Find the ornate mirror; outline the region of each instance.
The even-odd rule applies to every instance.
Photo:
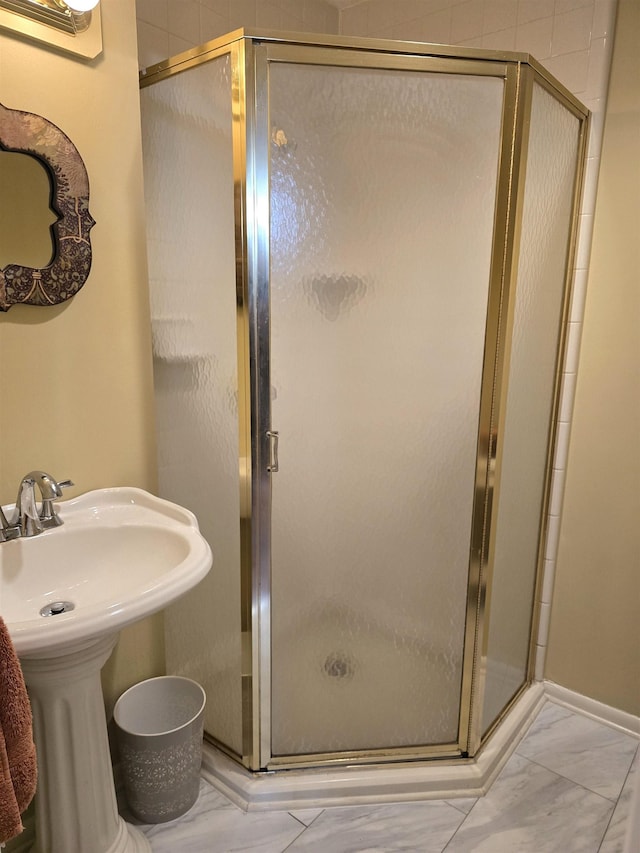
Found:
[[[41,267],[28,266],[24,255],[17,256],[0,269],[0,311],[7,311],[13,304],[53,305],[65,301],[77,293],[88,277],[91,265],[91,248],[89,232],[95,223],[89,212],[89,184],[86,168],[77,150],[69,138],[55,125],[41,116],[7,108],[0,104],[0,159],[7,152],[33,158],[38,164],[21,164],[29,168],[19,170],[28,175],[40,163],[49,177],[49,215],[51,239],[51,258],[49,264]],[[3,187],[2,195],[5,216],[10,219],[12,212],[6,205],[11,196],[8,187]],[[19,171],[11,167],[0,172],[0,176]],[[27,198],[20,201],[30,203],[32,193],[26,189]],[[36,174],[29,186],[38,186],[38,178]],[[16,240],[16,253],[20,253]],[[44,256],[49,254],[45,247]]]

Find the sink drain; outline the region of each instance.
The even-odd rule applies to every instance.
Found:
[[[53,616],[72,611],[75,607],[74,602],[64,601],[56,601],[44,606],[40,609],[40,616]]]

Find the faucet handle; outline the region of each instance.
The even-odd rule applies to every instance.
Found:
[[[54,488],[52,496],[45,498],[43,495],[43,499],[39,519],[45,529],[52,527],[59,526],[63,523],[53,505],[54,500],[62,496],[62,490],[69,487],[73,486],[74,482],[70,479],[59,481],[53,481]]]

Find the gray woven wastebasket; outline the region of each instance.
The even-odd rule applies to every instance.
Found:
[[[202,756],[203,719],[206,696],[202,687],[190,679],[177,676],[163,676],[142,681],[123,693],[114,707],[114,719],[126,798],[132,813],[145,823],[160,823],[172,820],[189,810],[198,797]]]

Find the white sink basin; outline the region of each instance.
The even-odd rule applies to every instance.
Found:
[[[187,510],[136,488],[113,488],[93,491],[57,505],[64,524],[33,537],[17,539],[0,544],[0,610],[19,656],[36,656],[43,652],[63,651],[93,638],[116,633],[123,627],[163,608],[197,584],[208,573],[212,560],[210,548],[199,532],[195,516]],[[51,616],[40,616],[41,608],[59,602],[70,602],[74,609]]]

